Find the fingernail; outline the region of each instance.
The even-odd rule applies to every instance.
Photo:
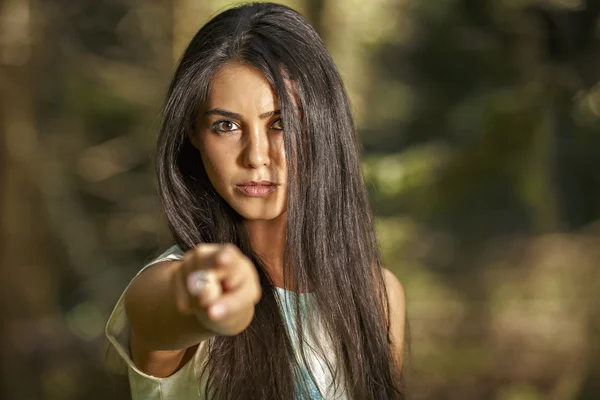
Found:
[[[206,286],[209,282],[207,274],[205,271],[196,271],[188,275],[187,283],[188,289],[191,295],[196,295],[202,292],[202,291]]]
[[[218,319],[222,317],[226,314],[227,309],[225,305],[223,304],[215,304],[217,305],[213,305],[210,309],[210,313],[214,319]]]

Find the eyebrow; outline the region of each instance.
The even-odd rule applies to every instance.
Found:
[[[240,120],[243,118],[240,114],[232,112],[217,108],[215,108],[205,112],[204,115],[219,115],[234,119]],[[259,119],[265,119],[275,115],[280,115],[282,111],[278,110],[267,112],[259,115]]]

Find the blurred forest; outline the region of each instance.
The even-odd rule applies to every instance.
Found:
[[[408,382],[412,399],[583,400],[600,399],[600,273],[597,269],[600,253],[600,0],[298,0],[285,2],[305,15],[321,34],[345,80],[353,104],[364,149],[364,164],[386,266],[399,276],[407,292],[411,342]],[[190,0],[149,1],[133,0],[0,0],[0,263],[2,283],[0,294],[0,399],[127,399],[127,382],[106,372],[104,325],[120,293],[138,269],[171,242],[156,198],[152,172],[152,156],[160,119],[160,108],[176,61],[197,29],[232,1]]]

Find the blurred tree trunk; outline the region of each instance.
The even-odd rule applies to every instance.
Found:
[[[2,190],[0,194],[1,207],[0,212],[1,274],[3,278],[3,289],[0,294],[2,309],[1,345],[2,387],[0,397],[8,399],[27,398],[35,399],[42,397],[42,378],[38,372],[31,369],[40,364],[31,361],[40,356],[34,352],[33,339],[37,336],[35,320],[47,315],[52,296],[51,261],[47,250],[50,237],[43,215],[36,186],[30,172],[37,144],[32,87],[33,0],[4,0],[0,5],[0,27],[3,40],[0,44],[0,65],[2,77],[2,97],[0,101],[2,146],[0,148],[2,164],[0,168]]]
[[[6,256],[8,247],[6,245],[8,238],[4,216],[7,210],[6,200],[8,187],[7,183],[8,179],[8,170],[9,164],[7,160],[8,154],[5,143],[6,139],[5,129],[6,123],[3,111],[0,115],[0,275],[7,276],[7,258]],[[6,328],[8,321],[8,313],[5,311],[7,299],[0,295],[0,343],[6,343],[8,339]],[[0,396],[4,398],[8,395],[8,390],[5,385],[6,368],[7,370],[5,348],[0,346]],[[0,88],[0,94],[4,94],[4,89],[2,85]]]
[[[573,100],[578,92],[590,90],[600,79],[600,44],[597,29],[600,18],[600,2],[593,0],[582,1],[581,7],[574,10],[535,5],[532,10],[540,19],[542,30],[542,45],[541,54],[545,57],[544,61],[560,70],[568,71],[572,76],[571,81],[561,82],[561,76],[552,75],[547,85],[555,88],[550,100],[548,112],[553,117],[549,127],[551,132],[553,147],[551,156],[552,162],[547,169],[554,179],[554,189],[560,223],[557,230],[576,231],[594,219],[593,207],[588,206],[586,180],[589,171],[583,162],[577,147],[576,128],[572,114]]]
[[[0,303],[2,307],[2,323],[0,327],[0,363],[2,379],[0,383],[0,398],[16,398],[24,394],[18,387],[19,377],[23,377],[26,367],[13,338],[12,329],[15,317],[23,314],[21,308],[24,303],[19,296],[18,275],[22,261],[19,257],[20,241],[24,238],[18,214],[27,204],[27,200],[21,197],[28,192],[26,180],[15,159],[15,152],[24,152],[26,143],[18,141],[19,122],[23,118],[18,113],[25,113],[28,101],[24,88],[18,89],[26,74],[29,45],[29,27],[24,24],[11,24],[11,18],[21,7],[30,8],[23,1],[5,0],[0,3],[0,25],[2,41],[0,45],[1,76],[0,125],[1,146],[0,167],[2,189],[0,193],[0,266],[4,289],[0,294]],[[38,397],[31,384],[24,396],[31,398]]]

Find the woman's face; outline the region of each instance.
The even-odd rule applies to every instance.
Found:
[[[244,218],[250,220],[270,220],[276,218],[285,212],[287,200],[287,175],[283,136],[284,134],[277,98],[270,84],[258,70],[250,66],[239,64],[231,64],[222,68],[213,78],[209,95],[204,108],[199,111],[197,128],[190,138],[193,144],[199,151],[208,176],[212,184],[221,197],[238,213]]]

